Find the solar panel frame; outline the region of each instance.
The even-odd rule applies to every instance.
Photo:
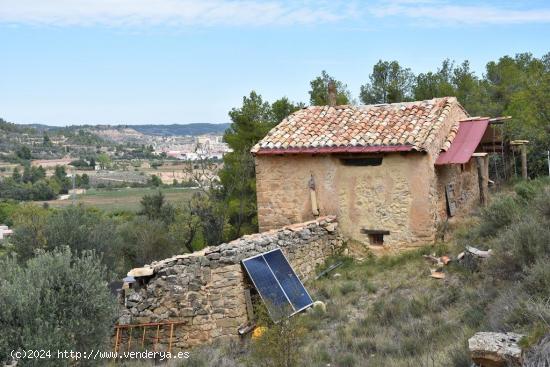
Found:
[[[243,259],[242,263],[249,276],[249,277],[260,295],[261,298],[266,302],[253,278],[250,274],[245,262],[258,257],[262,257],[270,271],[272,275],[275,279],[281,290],[285,296],[289,305],[295,311],[286,317],[290,317],[312,306],[313,300],[311,296],[294,270],[291,265],[283,251],[279,248],[275,248],[275,249]],[[275,274],[269,263],[265,258],[264,255],[276,251],[280,252],[287,263],[295,278],[297,279],[304,290],[311,303],[299,309],[296,309],[281,284],[279,280]],[[281,319],[273,321],[277,322]]]
[[[294,313],[299,312],[307,308],[313,304],[313,300],[309,294],[306,288],[290,264],[290,263],[281,249],[277,249],[265,252],[262,254],[266,262],[275,276],[276,279],[278,280],[282,290],[284,291],[295,311]],[[277,269],[270,264],[288,267],[288,271],[292,272],[292,276],[288,276],[288,279],[279,278]],[[278,260],[284,260],[286,264],[278,264],[274,262],[278,259],[273,258],[268,260],[268,254],[280,254],[281,258]],[[292,292],[292,286],[300,286],[299,292],[303,291],[305,294],[298,295]],[[304,304],[302,297],[305,297],[306,304],[301,307],[297,307],[299,302],[300,303]],[[284,270],[283,268],[278,270]]]
[[[291,310],[295,309],[289,299],[272,270],[263,256],[253,256],[242,261],[248,275],[266,306],[269,314],[274,321],[279,321],[289,314],[283,309],[288,308]],[[261,259],[261,262],[267,269],[269,279],[263,279],[270,282],[272,279],[275,284],[267,284],[273,287],[277,287],[275,292],[266,291],[265,287],[258,287],[260,277],[255,278],[253,274],[257,268],[253,267],[251,262],[257,259]],[[284,304],[279,304],[279,297],[281,293],[286,301]],[[275,298],[270,299],[270,295]],[[249,264],[248,265],[244,263],[245,261]],[[263,285],[266,285],[264,281]]]

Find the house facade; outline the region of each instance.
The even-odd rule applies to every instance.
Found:
[[[366,106],[311,106],[295,112],[270,131],[251,151],[255,155],[258,213],[260,232],[313,219],[320,215],[337,215],[342,235],[377,248],[392,249],[423,245],[435,241],[438,226],[451,216],[466,213],[486,195],[488,169],[487,156],[476,151],[489,122],[489,118],[471,118],[453,96],[424,101]]]

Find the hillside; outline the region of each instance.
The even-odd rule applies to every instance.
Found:
[[[246,341],[242,344],[230,343],[193,350],[193,366],[230,366],[253,365],[280,366],[403,366],[442,366],[471,367],[466,341],[477,331],[515,331],[527,336],[519,343],[527,350],[536,345],[542,337],[550,332],[550,309],[548,301],[550,278],[548,254],[550,250],[550,184],[547,180],[516,184],[514,190],[494,197],[492,204],[471,217],[452,224],[446,234],[448,241],[392,257],[375,258],[367,255],[363,258],[337,257],[325,265],[341,261],[345,264],[323,278],[304,283],[314,299],[326,303],[326,313],[319,309],[291,318],[289,322],[275,325],[261,320],[268,328],[262,337]],[[444,267],[445,279],[430,278],[431,265],[422,254],[449,255],[454,259],[468,245],[474,245],[483,249],[492,248],[494,255],[487,261],[454,261]],[[528,351],[525,358],[532,361],[536,352]]]
[[[104,129],[117,130],[131,129],[146,135],[170,136],[181,135],[195,136],[207,134],[212,134],[221,135],[229,127],[230,123],[190,123],[188,124],[152,124],[136,125],[132,124],[124,125],[73,125],[65,127],[53,126],[42,124],[10,124],[23,129],[33,129],[38,132],[51,131],[57,131],[65,129],[70,130],[78,130],[82,128],[89,130],[106,130]]]
[[[183,135],[187,135],[194,136],[206,134],[223,134],[230,124],[226,123],[217,124],[211,123],[191,123],[189,124],[183,124],[155,125],[151,124],[143,125],[128,125],[128,127],[147,135],[160,135],[164,136]]]

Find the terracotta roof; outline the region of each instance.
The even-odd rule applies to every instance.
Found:
[[[448,115],[453,105],[459,105],[455,97],[444,97],[430,100],[391,104],[358,106],[348,105],[331,107],[327,106],[311,106],[297,111],[286,118],[278,125],[268,132],[266,136],[251,149],[255,154],[315,152],[358,152],[405,151],[410,150],[425,151],[435,138],[438,129]],[[450,145],[458,129],[458,120],[452,128],[447,140],[442,149],[446,150]]]

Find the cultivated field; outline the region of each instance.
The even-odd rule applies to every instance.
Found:
[[[122,188],[120,189],[90,189],[84,194],[76,196],[76,202],[85,206],[96,207],[108,211],[116,211],[120,210],[131,211],[138,211],[140,207],[140,201],[143,196],[154,194],[160,189],[152,188]],[[164,194],[167,201],[175,204],[182,201],[186,200],[191,197],[195,189],[183,188],[163,188],[159,190]],[[45,202],[52,207],[61,207],[73,204],[71,198],[64,200],[53,200]]]

